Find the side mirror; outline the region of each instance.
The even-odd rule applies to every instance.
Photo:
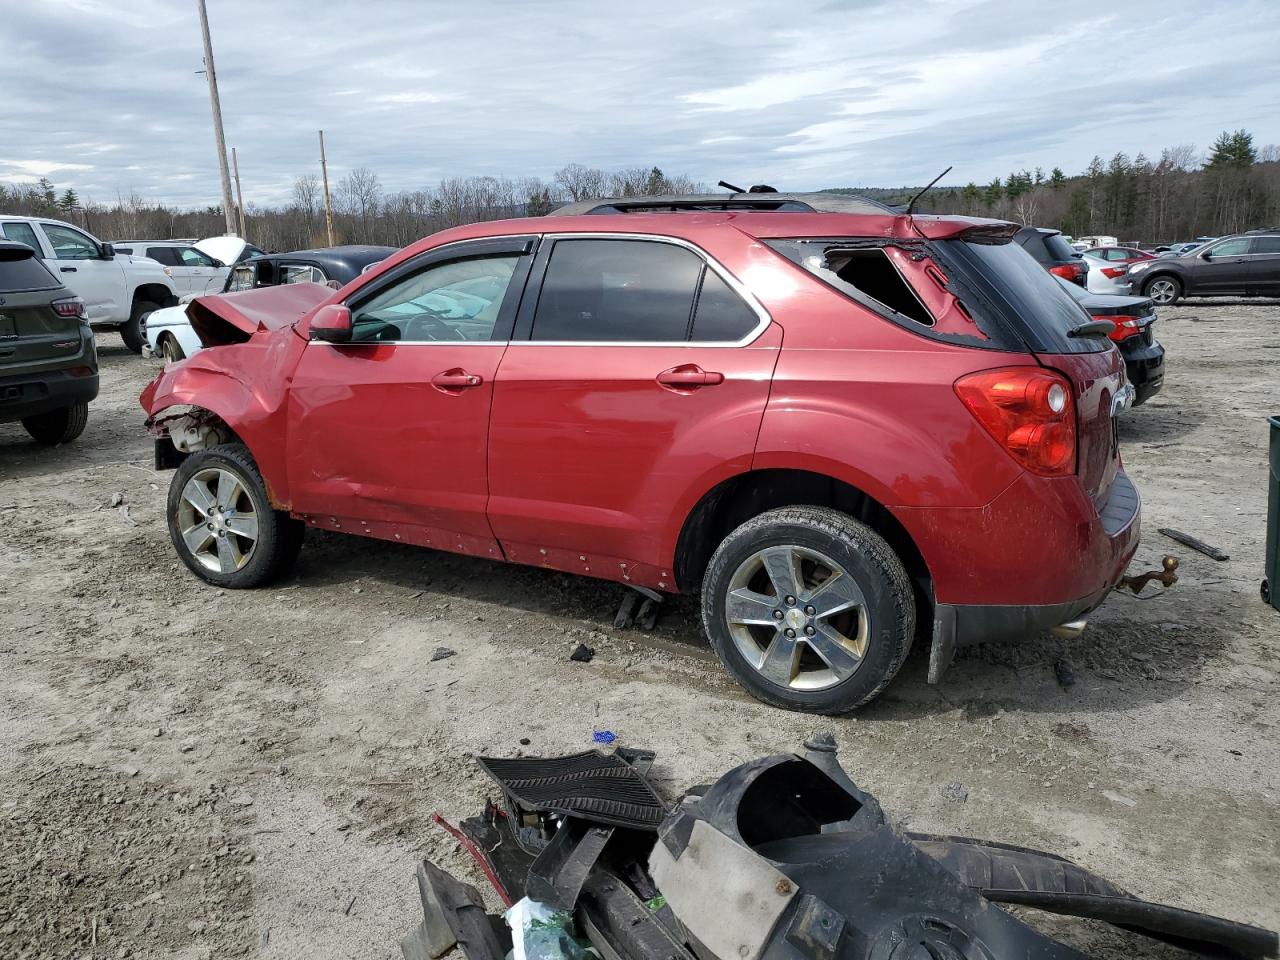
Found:
[[[312,317],[309,328],[309,339],[335,343],[346,343],[352,340],[352,321],[350,309],[343,304],[329,304],[319,309]]]
[[[115,250],[113,244],[109,243],[101,243],[101,259],[108,261],[113,260],[115,256]]]

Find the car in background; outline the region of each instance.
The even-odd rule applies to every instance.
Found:
[[[117,254],[126,254],[148,258],[160,263],[173,280],[180,299],[221,291],[231,267],[205,253],[192,243],[173,241],[128,240],[113,242]]]
[[[1135,391],[1134,405],[1142,404],[1162,388],[1165,371],[1165,349],[1154,337],[1154,325],[1157,319],[1154,303],[1150,298],[1125,295],[1094,294],[1058,277],[1064,289],[1096,320],[1104,321],[1112,326],[1106,337],[1116,344],[1124,358],[1127,378]]]
[[[362,245],[351,245],[274,254],[263,254],[254,247],[250,258],[238,263],[229,271],[218,293],[227,293],[279,285],[312,282],[342,286],[396,251],[394,247]],[[147,323],[147,343],[149,351],[170,361],[181,360],[199,351],[203,345],[188,319],[186,306],[180,305],[152,313]]]
[[[1096,293],[1120,295],[1129,293],[1126,278],[1128,267],[1134,263],[1155,259],[1154,255],[1133,247],[1110,246],[1090,248],[1084,252],[1085,257],[1092,261],[1087,276],[1086,284],[1089,291]]]
[[[1013,238],[1015,243],[1021,246],[1038,262],[1052,274],[1084,287],[1089,267],[1082,254],[1077,252],[1064,240],[1060,231],[1046,228],[1024,227]]]
[[[89,402],[97,396],[99,387],[98,360],[94,336],[85,318],[84,303],[51,272],[30,245],[0,239],[0,422],[19,421],[37,443],[51,445],[68,442],[81,435],[87,423]]]
[[[1249,296],[1280,297],[1280,229],[1253,231],[1219,239],[1194,248],[1190,252],[1174,257],[1163,257],[1131,266],[1126,275],[1129,292],[1149,297],[1159,306],[1171,305],[1188,296]]]
[[[1121,356],[1108,339],[1080,334],[1094,322],[1016,242],[1017,224],[948,216],[909,216],[857,197],[772,193],[586,201],[545,217],[467,224],[420,240],[338,291],[307,283],[201,298],[189,305],[190,320],[213,347],[166,369],[141,394],[159,468],[175,467],[166,513],[174,550],[195,576],[224,588],[250,588],[282,575],[295,560],[307,526],[597,577],[654,591],[701,593],[702,624],[726,669],[757,697],[776,706],[826,713],[847,712],[879,696],[905,661],[920,615],[936,680],[962,644],[1022,638],[1079,621],[1110,595],[1138,545],[1141,503],[1116,451],[1114,422],[1132,399]]]
[[[137,354],[145,343],[145,321],[151,312],[179,302],[176,285],[160,264],[148,258],[116,254],[112,244],[103,242],[75,225],[46,218],[0,215],[0,238],[23,243],[32,248],[47,267],[83,301],[85,316],[93,327],[117,329],[126,347]]]

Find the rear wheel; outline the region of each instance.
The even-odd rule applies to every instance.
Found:
[[[1175,278],[1167,276],[1161,276],[1148,281],[1143,288],[1144,295],[1150,298],[1156,305],[1167,306],[1175,304],[1182,295],[1182,286]]]
[[[136,300],[133,306],[129,321],[120,327],[120,334],[125,346],[133,352],[140,354],[143,346],[146,342],[146,321],[150,314],[161,308],[157,303],[143,300]]]
[[[764,702],[789,709],[830,714],[852,711],[876,698],[899,671],[914,636],[915,606],[909,578],[899,558],[877,532],[843,513],[824,507],[802,506],[771,510],[741,525],[724,540],[710,561],[703,585],[702,610],[704,627],[723,665],[748,691]]]
[[[166,334],[161,341],[161,355],[166,362],[174,362],[185,359],[185,355],[176,338],[170,334]]]
[[[32,438],[41,444],[52,445],[69,442],[81,435],[87,425],[88,407],[87,403],[80,403],[71,407],[56,410],[22,419],[23,426]]]
[[[224,444],[190,455],[175,472],[168,495],[167,518],[171,539],[180,558],[196,576],[218,586],[236,589],[256,587],[275,579],[292,566],[302,545],[304,524],[271,507],[264,482],[247,448],[241,444]]]

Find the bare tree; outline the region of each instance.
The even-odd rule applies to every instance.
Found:
[[[308,174],[295,179],[292,190],[292,197],[293,205],[301,211],[309,224],[315,216],[319,208],[321,200],[321,194],[319,178],[313,174]]]
[[[560,169],[554,176],[555,182],[562,187],[572,202],[600,198],[606,195],[606,188],[609,178],[605,172],[596,168],[589,168],[577,163],[571,163]]]
[[[365,167],[359,167],[354,169],[339,182],[337,191],[339,206],[352,217],[358,216],[363,230],[367,235],[370,216],[377,214],[382,195],[382,186],[376,173]]]

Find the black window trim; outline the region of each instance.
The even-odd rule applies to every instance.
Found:
[[[438,264],[477,258],[516,255],[518,260],[489,339],[470,341],[354,341],[335,344],[314,340],[307,345],[320,344],[333,347],[382,346],[414,347],[461,346],[491,346],[509,344],[517,312],[524,299],[534,252],[538,248],[539,235],[523,235],[488,237],[457,241],[432,248],[376,276],[350,294],[342,303],[352,311],[353,319],[362,305],[408,277]]]
[[[511,342],[511,346],[548,346],[737,348],[748,346],[760,337],[772,322],[772,318],[751,292],[731,273],[705,250],[682,238],[652,234],[606,231],[584,231],[546,234],[534,260],[525,295],[521,302]],[[555,246],[560,240],[628,240],[665,243],[688,249],[703,261],[703,270],[712,268],[758,318],[757,325],[743,337],[735,341],[697,341],[686,339],[675,341],[553,340],[532,340],[533,320],[549,261]],[[687,333],[690,333],[704,274],[700,271]]]

